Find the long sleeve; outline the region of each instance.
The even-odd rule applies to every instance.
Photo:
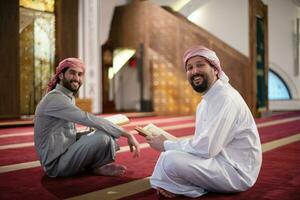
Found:
[[[48,104],[45,108],[44,112],[45,114],[53,117],[80,124],[85,126],[92,127],[99,130],[102,130],[116,138],[120,137],[123,131],[120,127],[112,123],[105,119],[96,116],[87,112],[85,112],[78,108],[77,106],[73,105],[68,96],[65,95],[58,91],[57,91],[48,96]]]

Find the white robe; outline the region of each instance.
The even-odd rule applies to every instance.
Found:
[[[251,113],[248,107],[240,95],[228,82],[219,80],[214,83],[214,84],[204,96],[197,108],[195,133],[193,138],[179,141],[172,141],[168,140],[164,142],[165,152],[162,152],[158,160],[153,173],[150,179],[150,182],[153,188],[161,187],[171,192],[191,197],[198,197],[209,191],[216,192],[235,192],[244,191],[253,186],[256,181],[261,167],[262,159],[261,145],[259,136],[255,122]]]

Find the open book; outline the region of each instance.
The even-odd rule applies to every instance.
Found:
[[[122,114],[117,114],[107,117],[103,118],[117,125],[122,125],[127,124],[129,123],[129,119],[127,118],[128,117]]]
[[[161,128],[158,127],[151,123],[146,126],[142,128],[143,127],[136,127],[135,129],[140,135],[145,137],[147,136],[158,135],[162,134],[169,140],[178,140],[178,138],[165,131]]]

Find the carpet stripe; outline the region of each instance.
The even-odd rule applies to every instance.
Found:
[[[0,150],[7,149],[17,148],[21,148],[30,146],[34,146],[34,142],[30,142],[28,143],[11,144],[7,145],[0,145]],[[186,128],[194,127],[194,123],[185,123],[187,124],[183,124],[168,126],[161,126],[162,129],[167,130],[173,130],[177,129]],[[137,134],[137,132],[133,130],[132,131],[128,131],[133,134]]]
[[[151,123],[159,123],[174,122],[184,120],[189,120],[189,119],[193,120],[194,118],[194,116],[186,116],[182,117],[177,117],[162,119],[151,120],[139,121],[134,121],[129,124],[127,124],[121,127],[126,127],[139,125],[140,126],[145,125]],[[280,119],[267,122],[259,122],[257,123],[257,127],[259,128],[276,124],[279,124],[293,121],[298,120],[300,119],[300,116],[295,116],[297,117],[292,117],[284,119]],[[29,132],[19,133],[14,133],[4,134],[0,135],[0,138],[15,137],[20,136],[24,136],[33,135],[33,131]],[[80,128],[77,130],[81,130],[85,128]]]
[[[101,190],[69,198],[65,199],[68,200],[96,200],[100,198],[101,196],[101,199],[106,199],[113,200],[122,198],[136,194],[147,190],[151,188],[150,186],[149,179],[151,177],[146,177],[146,178],[115,186]],[[269,142],[266,143],[262,145],[262,149],[264,153],[265,152],[290,144],[294,142],[300,141],[300,133],[297,134],[289,137],[288,137]],[[138,188],[137,190],[135,189]]]
[[[15,171],[19,170],[32,168],[36,167],[40,167],[41,166],[39,161],[33,161],[31,162],[27,162],[16,164],[7,165],[3,166],[0,166],[0,173],[3,173]],[[122,146],[118,152],[117,150],[117,154],[119,153],[123,153],[131,151],[129,150],[131,149],[127,146]],[[141,149],[150,147],[148,143],[141,143],[140,146]],[[192,135],[188,135],[188,136],[179,137],[182,139],[184,139],[192,137]]]
[[[29,142],[25,143],[14,144],[4,145],[0,145],[0,150],[7,149],[24,148],[22,147],[25,147],[34,146],[34,142]]]
[[[194,116],[184,116],[182,117],[173,117],[161,119],[144,120],[142,121],[133,121],[128,124],[121,126],[124,128],[130,127],[131,126],[133,127],[139,125],[139,126],[146,125],[150,123],[160,123],[175,122],[185,120],[194,120]],[[16,133],[12,133],[2,134],[1,133],[0,138],[12,137],[23,136],[33,135],[33,131],[28,131],[30,132]],[[83,130],[86,128],[81,126],[78,130]]]
[[[22,133],[14,133],[4,134],[0,135],[0,138],[14,137],[23,136],[33,135],[33,132],[24,132]]]
[[[0,173],[3,173],[15,171],[25,169],[37,167],[40,167],[41,166],[39,161],[31,161],[33,162],[28,162],[16,164],[9,165],[3,166],[0,167]]]
[[[268,122],[258,123],[257,122],[257,127],[260,128],[268,126],[276,125],[289,122],[293,121],[300,120],[300,116],[296,117],[293,117],[285,119],[276,120]]]
[[[286,119],[275,120],[270,122],[266,122],[258,124],[257,125],[258,128],[261,128],[274,125],[278,125],[281,124],[298,120],[300,120],[300,116],[296,117],[294,117]],[[32,143],[24,143],[14,144],[4,145],[0,145],[0,150],[4,149],[21,148],[30,146],[34,146],[34,145],[33,141]],[[175,125],[169,126],[162,126],[160,127],[166,130],[172,130],[182,128],[194,127],[194,122],[192,123],[188,123]],[[137,134],[137,132],[133,130],[128,132],[131,132],[129,133]]]
[[[267,152],[274,149],[278,148],[282,146],[290,144],[294,142],[300,141],[300,133],[298,133],[298,134],[287,137],[272,141],[262,144],[262,149],[263,153]]]
[[[262,152],[264,153],[266,152],[282,146],[290,144],[294,142],[300,141],[300,133],[297,133],[297,134],[287,137],[279,139],[262,144]]]

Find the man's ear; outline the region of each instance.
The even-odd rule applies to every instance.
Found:
[[[58,76],[60,81],[61,80],[63,79],[63,73],[60,73]]]
[[[214,71],[214,74],[217,75],[218,73],[218,71],[216,67],[213,67]]]

